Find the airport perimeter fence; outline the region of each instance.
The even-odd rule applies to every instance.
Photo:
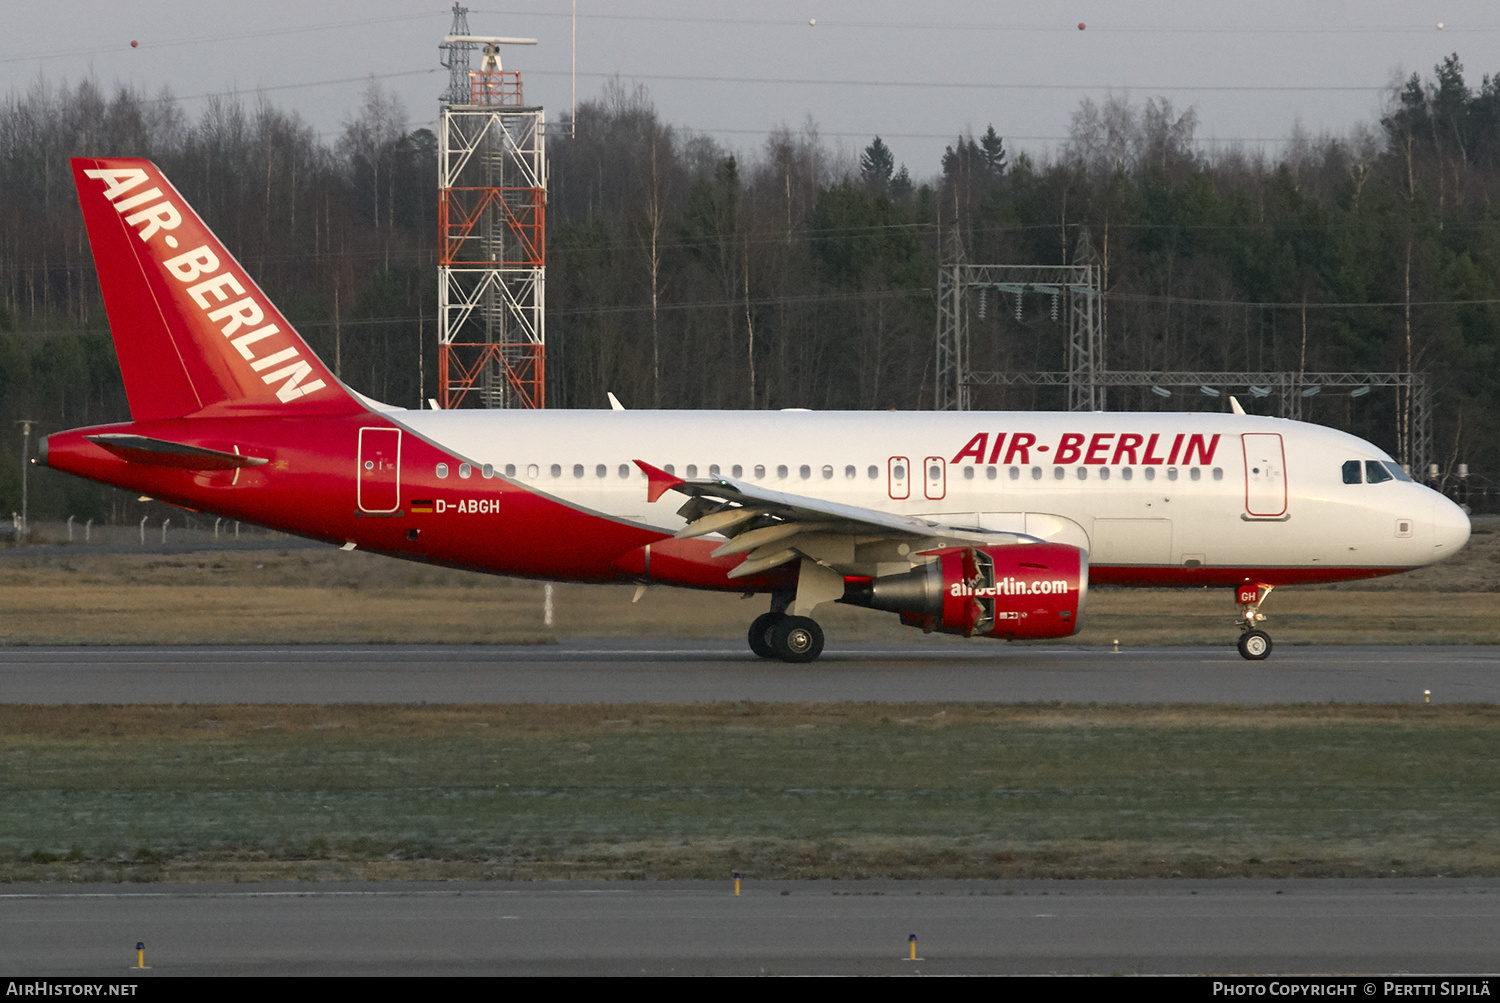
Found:
[[[182,513],[163,520],[153,518],[127,525],[92,522],[80,519],[52,521],[32,520],[28,531],[22,532],[19,519],[14,517],[0,521],[0,547],[59,546],[158,549],[164,546],[175,547],[210,548],[216,546],[243,546],[248,543],[260,542],[269,546],[301,538],[229,519],[215,517]]]

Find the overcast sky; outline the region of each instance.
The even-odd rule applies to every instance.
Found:
[[[1158,94],[1198,112],[1200,141],[1241,140],[1274,152],[1299,117],[1308,130],[1341,133],[1376,119],[1390,82],[1458,52],[1471,85],[1500,70],[1500,6],[1493,0],[1261,0],[1255,4],[1196,0],[1083,0],[1073,3],[841,0],[726,2],[715,0],[580,0],[577,4],[577,91],[580,101],[596,96],[611,75],[646,85],[665,122],[712,134],[730,148],[755,151],[769,129],[785,124],[798,129],[810,118],[829,141],[855,152],[879,133],[918,178],[936,173],[942,148],[957,132],[994,125],[1012,149],[1045,150],[1066,135],[1070,114],[1084,97],[1123,93],[1138,101]],[[6,93],[46,80],[127,82],[154,92],[166,85],[194,113],[210,93],[236,91],[252,99],[258,90],[332,137],[350,117],[371,77],[400,97],[414,126],[434,123],[446,81],[437,48],[451,21],[451,6],[402,0],[141,0],[5,1],[0,67]],[[549,120],[558,121],[570,106],[571,0],[475,0],[468,21],[473,33],[536,37],[540,45],[506,50],[506,67],[522,70],[528,102],[545,104]]]

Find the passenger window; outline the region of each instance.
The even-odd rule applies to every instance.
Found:
[[[1106,467],[1100,467],[1099,470],[1098,475],[1101,480],[1108,480],[1110,476],[1110,468]]]
[[[514,464],[507,464],[504,469],[505,476],[511,478],[515,476],[516,472],[516,468]]]
[[[736,464],[731,468],[731,476],[737,479],[743,477],[743,469],[742,465]]]
[[[1088,475],[1087,467],[1080,466],[1076,468],[1076,475],[1078,480],[1082,481],[1087,479]]]
[[[603,464],[598,464],[596,467],[596,477],[601,479],[607,477],[607,466]]]
[[[1144,478],[1148,481],[1153,481],[1156,476],[1156,471],[1154,467],[1146,467],[1144,470]]]
[[[1174,467],[1169,467],[1167,470],[1167,479],[1170,481],[1175,481],[1178,477],[1178,470]]]
[[[846,479],[851,480],[855,479],[857,475],[857,471],[856,467],[852,465],[848,465],[845,469],[845,475]]]
[[[879,473],[879,468],[875,464],[868,467],[867,475],[871,479],[878,479]]]
[[[1020,469],[1016,466],[1011,466],[1008,471],[1009,479],[1014,481],[1020,479]]]
[[[1127,466],[1121,469],[1121,478],[1128,481],[1133,478],[1133,468]]]
[[[527,477],[530,479],[536,479],[539,475],[539,468],[537,464],[533,463],[528,465],[527,472]]]
[[[788,467],[785,465],[778,465],[777,470],[777,477],[784,480],[788,475]]]
[[[897,464],[892,469],[892,473],[897,482],[905,479],[905,469],[903,465]]]
[[[1380,461],[1368,460],[1365,462],[1366,474],[1366,482],[1373,484],[1393,480],[1393,476]]]
[[[1066,477],[1065,469],[1061,467],[1056,467],[1054,470],[1054,480],[1062,480]]]
[[[1033,480],[1041,480],[1043,475],[1042,467],[1036,466],[1031,468],[1031,475]]]
[[[825,480],[832,479],[834,472],[832,465],[825,465],[822,469],[822,475]]]
[[[1344,484],[1358,484],[1362,483],[1361,461],[1357,460],[1350,460],[1344,462],[1342,466],[1342,479]]]
[[[995,480],[998,475],[998,469],[994,466],[988,466],[986,469],[986,477],[990,480]]]
[[[449,472],[448,464],[444,463],[439,463],[436,467],[436,474],[437,478],[442,479],[447,477]]]
[[[686,468],[686,476],[690,478],[697,478],[697,469],[696,464],[689,464]]]
[[[762,465],[756,465],[754,468],[754,477],[757,479],[763,479],[766,475],[766,468]]]
[[[1213,468],[1212,473],[1214,481],[1222,481],[1224,474],[1222,468]]]
[[[562,474],[562,468],[560,464],[552,464],[550,468],[550,473],[553,478],[559,478]]]
[[[720,467],[716,463],[709,466],[709,477],[716,478],[720,477]]]
[[[629,464],[620,464],[618,468],[618,474],[620,478],[625,479],[629,478],[631,470]]]
[[[672,464],[666,464],[663,469],[667,473],[675,476],[675,466]]]
[[[470,477],[472,473],[472,467],[467,463],[461,463],[458,471],[460,478],[466,479]]]
[[[1190,479],[1195,482],[1201,479],[1201,470],[1197,467],[1192,467],[1190,470]]]
[[[574,477],[580,479],[584,477],[585,471],[584,465],[580,464],[575,464],[573,467],[573,473]]]
[[[482,466],[482,477],[486,479],[491,479],[494,475],[494,469],[492,464],[487,463]]]
[[[967,480],[973,480],[975,472],[973,466],[965,466],[963,470],[963,477]]]
[[[800,477],[805,480],[811,477],[811,467],[805,464],[800,466],[799,471]]]

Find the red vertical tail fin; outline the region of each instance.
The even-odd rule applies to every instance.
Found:
[[[71,164],[133,419],[144,420],[181,417],[225,405],[287,409],[288,413],[358,410],[361,406],[314,354],[235,259],[150,161],[127,158],[74,158]]]

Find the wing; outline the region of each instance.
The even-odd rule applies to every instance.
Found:
[[[907,554],[917,550],[936,549],[957,544],[990,546],[1043,541],[1023,534],[989,532],[778,491],[730,478],[686,479],[639,460],[634,461],[648,476],[648,500],[654,501],[670,490],[690,496],[678,512],[689,524],[675,535],[679,540],[719,534],[728,538],[711,556],[747,555],[729,574],[732,579],[752,575],[803,556],[847,574],[872,573],[882,560],[905,562]]]

